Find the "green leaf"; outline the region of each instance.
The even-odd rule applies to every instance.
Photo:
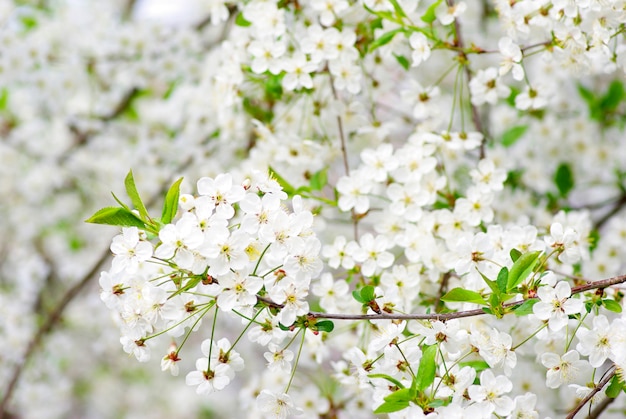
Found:
[[[608,299],[603,299],[602,301],[602,305],[608,310],[613,312],[620,313],[622,312],[622,307],[619,303],[614,300]]]
[[[466,366],[468,366],[472,368],[478,372],[482,372],[482,371],[490,368],[489,364],[485,361],[466,361],[468,362],[463,362],[459,363],[459,367],[462,368]]]
[[[574,186],[574,178],[572,170],[569,164],[565,163],[561,163],[558,167],[556,171],[554,176],[554,180],[559,192],[562,197],[566,197],[569,192],[571,191]]]
[[[419,392],[423,392],[427,387],[431,385],[434,381],[436,370],[436,363],[437,345],[426,345],[422,347],[422,357],[420,360],[418,371],[414,379],[414,386]]]
[[[146,209],[142,201],[136,188],[135,182],[133,177],[132,170],[130,170],[125,179],[125,185],[127,194],[130,198],[133,205],[139,212],[142,220],[147,220],[150,218]]]
[[[373,286],[369,285],[364,287],[360,290],[360,295],[362,299],[363,299],[365,303],[369,302],[375,299],[375,289]]]
[[[398,28],[385,33],[378,38],[373,41],[368,47],[368,53],[372,52],[376,49],[391,42],[394,37],[399,33],[405,30],[402,28]]]
[[[427,11],[421,16],[421,20],[426,23],[430,24],[435,21],[436,17],[435,12],[436,8],[442,3],[442,0],[438,0],[428,7]]]
[[[137,215],[125,208],[113,207],[106,207],[101,209],[85,221],[89,223],[129,227],[136,227],[144,229],[146,228],[146,223],[137,217]]]
[[[282,188],[285,193],[289,196],[293,196],[296,190],[297,189],[293,186],[285,179],[281,176],[280,176],[270,165],[269,170],[270,177],[274,178],[279,184]]]
[[[519,317],[528,315],[533,313],[533,306],[540,300],[536,299],[527,299],[529,300],[525,300],[522,304],[518,306],[513,309],[515,314],[515,315]]]
[[[485,282],[490,288],[493,293],[495,294],[499,294],[500,292],[500,290],[496,281],[491,280],[485,276],[482,272],[479,272],[479,273]]]
[[[406,388],[402,388],[388,395],[384,398],[385,401],[394,402],[400,402],[407,401],[407,402],[413,399],[413,395],[411,393],[410,389]]]
[[[323,169],[319,171],[312,175],[309,181],[310,186],[311,190],[322,190],[327,183],[327,168],[323,168]]]
[[[588,105],[591,108],[595,106],[596,100],[594,93],[590,90],[585,87],[581,84],[578,84],[578,91],[580,95],[585,101]]]
[[[409,61],[405,56],[396,54],[397,53],[393,53],[394,56],[398,62],[405,70],[409,70],[410,66],[410,62]]]
[[[408,401],[386,401],[374,411],[374,414],[390,413],[400,411],[408,407],[410,402]],[[394,394],[396,393],[391,393]]]
[[[515,108],[515,100],[517,96],[521,91],[517,88],[513,86],[510,86],[510,90],[511,90],[510,94],[507,98],[506,101],[509,106],[513,108]]]
[[[168,299],[170,299],[187,291],[198,285],[201,281],[202,280],[202,276],[198,275],[192,277],[187,281],[185,285],[169,296]]]
[[[318,331],[330,333],[334,330],[334,324],[332,321],[328,320],[323,320],[316,323],[315,324],[315,329]]]
[[[496,283],[497,281],[498,288],[501,293],[506,293],[507,291],[508,278],[509,272],[507,267],[503,267],[500,271],[497,278]]]
[[[183,180],[182,176],[181,178],[174,182],[168,191],[165,199],[162,212],[161,221],[164,224],[169,224],[175,216],[177,212],[179,204],[180,185]]]
[[[5,87],[1,89],[0,94],[0,111],[4,111],[8,109],[7,108],[9,97],[9,93],[8,89]]]
[[[386,380],[392,383],[396,386],[401,389],[404,389],[405,387],[401,382],[394,378],[386,374],[369,374],[368,377],[371,378],[381,378]]]
[[[618,80],[614,80],[610,85],[606,94],[601,98],[600,105],[601,109],[606,112],[610,112],[615,110],[617,108],[624,97],[624,87],[622,82]]]
[[[354,299],[358,302],[364,304],[365,304],[369,301],[364,301],[361,296],[360,292],[358,290],[354,290],[352,293]]]
[[[461,288],[454,288],[447,293],[440,299],[447,302],[466,302],[484,305],[488,305],[484,298],[478,293],[474,291],[468,290]]]
[[[528,125],[518,125],[512,127],[508,129],[502,134],[502,138],[501,142],[504,147],[508,147],[512,145],[525,134],[529,127]]]
[[[389,0],[392,4],[396,13],[399,17],[407,17],[401,6],[398,2],[397,0]]]
[[[534,251],[536,252],[525,253],[518,258],[509,271],[507,287],[507,291],[512,291],[521,283],[526,279],[533,269],[538,261],[540,251]]]
[[[611,380],[605,391],[605,394],[610,398],[616,398],[624,387],[624,383],[620,381],[619,377],[618,375],[614,375]]]
[[[511,248],[510,254],[511,260],[514,262],[516,262],[522,254],[520,251],[514,248],[512,250]]]
[[[241,13],[238,13],[235,20],[235,24],[238,26],[245,27],[247,27],[251,25],[251,22],[247,21],[243,15],[243,13],[239,12]]]

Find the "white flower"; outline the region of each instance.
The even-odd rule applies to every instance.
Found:
[[[233,309],[239,309],[246,306],[253,306],[257,301],[256,293],[263,287],[263,279],[256,276],[251,276],[245,272],[229,272],[219,278],[220,284],[222,290],[217,297],[217,301],[219,308],[225,311],[229,311]]]
[[[561,356],[550,352],[542,354],[541,359],[542,364],[548,369],[546,377],[546,385],[550,388],[557,388],[562,384],[566,384],[570,383],[576,379],[584,367],[588,364],[587,361],[579,360],[579,353],[575,350],[570,350],[570,351]]]
[[[111,271],[113,273],[124,271],[130,274],[137,272],[138,267],[140,263],[149,259],[152,255],[153,250],[151,243],[144,241],[140,241],[139,232],[137,227],[122,228],[122,234],[114,237],[110,248],[114,255]]]
[[[473,385],[468,388],[468,393],[472,401],[478,404],[484,409],[502,416],[510,414],[514,407],[514,402],[507,396],[503,394],[510,392],[513,386],[511,381],[507,377],[503,376],[495,377],[491,370],[486,370],[481,373],[480,380],[480,385]]]
[[[202,196],[207,196],[211,198],[215,205],[217,215],[224,218],[229,219],[233,217],[234,213],[233,204],[242,200],[245,196],[245,189],[240,185],[233,185],[232,175],[228,174],[219,174],[215,179],[204,177],[198,180],[197,185],[198,193]]]
[[[208,360],[207,358],[199,358],[196,363],[196,371],[189,372],[186,377],[186,384],[190,386],[198,386],[196,390],[197,394],[202,395],[206,395],[223,389],[230,383],[231,379],[227,374],[232,370],[226,365],[220,363],[211,370],[207,370]]]
[[[614,331],[609,323],[608,319],[603,315],[598,315],[593,320],[593,327],[589,329],[580,328],[577,333],[579,342],[576,348],[581,354],[589,356],[589,363],[594,368],[598,368],[604,363],[611,353],[611,342]]]
[[[393,254],[386,251],[390,246],[386,236],[380,235],[374,237],[372,234],[368,233],[361,237],[359,249],[355,250],[354,257],[355,261],[362,263],[361,270],[362,274],[366,276],[371,276],[380,268],[384,269],[389,267],[393,264],[394,258]]]
[[[430,57],[431,51],[428,41],[425,35],[420,32],[415,32],[411,34],[409,40],[409,44],[413,50],[412,55],[412,66],[414,67],[419,65],[424,62]]]
[[[548,320],[549,328],[554,331],[558,331],[567,325],[569,314],[579,314],[583,308],[583,302],[579,299],[571,298],[571,288],[568,282],[561,280],[554,288],[547,286],[540,287],[537,291],[537,295],[540,300],[533,307],[534,314],[541,320]]]
[[[262,390],[256,400],[257,406],[261,412],[266,413],[268,418],[285,419],[292,415],[299,415],[304,412],[300,409],[295,407],[291,401],[290,397],[286,394],[275,394],[268,390]]]
[[[491,67],[484,70],[479,70],[475,77],[473,77],[469,84],[471,95],[471,101],[473,105],[479,106],[485,103],[496,104],[498,99],[507,97],[510,93],[510,88],[502,83],[495,67]]]
[[[287,349],[282,349],[277,345],[273,343],[269,343],[268,346],[269,352],[264,352],[264,357],[268,362],[268,369],[272,371],[282,372],[286,374],[290,373],[291,367],[291,362],[294,357],[294,353]]]

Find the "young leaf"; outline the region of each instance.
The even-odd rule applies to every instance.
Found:
[[[513,309],[515,314],[515,315],[519,317],[528,315],[533,313],[533,306],[540,300],[536,299],[528,299],[521,304]]]
[[[496,281],[491,280],[483,274],[481,273],[483,272],[479,272],[479,273],[485,282],[490,288],[494,294],[499,294],[500,292],[500,290]]]
[[[282,188],[285,193],[290,196],[293,196],[296,189],[295,187],[291,185],[288,181],[281,176],[270,166],[269,168],[269,172],[270,176],[276,180]]]
[[[528,125],[517,125],[519,126],[514,126],[508,129],[502,134],[502,138],[501,142],[504,147],[508,147],[512,145],[525,134],[528,128]]]
[[[615,79],[610,85],[606,94],[601,98],[600,105],[601,109],[606,112],[614,111],[618,106],[624,97],[624,87],[621,81]]]
[[[569,164],[565,163],[561,163],[558,167],[556,171],[554,176],[554,180],[559,192],[562,197],[566,197],[571,190],[574,186],[574,176],[571,168]]]
[[[373,286],[369,285],[364,287],[360,290],[360,295],[364,303],[371,301],[375,299],[375,290]]]
[[[482,296],[478,293],[474,291],[468,290],[461,288],[454,288],[447,293],[443,296],[441,298],[442,301],[451,302],[466,302],[484,305],[488,305]]]
[[[501,293],[505,293],[507,292],[507,288],[508,278],[509,272],[507,267],[503,267],[500,271],[497,278],[497,282],[498,288]]]
[[[327,168],[323,168],[323,169],[319,171],[312,175],[309,181],[311,191],[312,190],[322,190],[327,183]]]
[[[235,20],[235,24],[238,26],[245,27],[247,27],[251,25],[251,22],[247,21],[241,12],[239,13],[238,13]]]
[[[132,170],[130,170],[125,179],[125,183],[126,191],[131,200],[131,201],[135,208],[139,211],[141,219],[145,220],[149,220],[148,213],[140,197],[135,184],[132,172]]]
[[[386,374],[369,374],[368,377],[371,378],[382,378],[392,383],[400,389],[406,388],[405,387],[401,382],[394,378]]]
[[[435,21],[436,17],[435,12],[436,8],[442,3],[442,0],[438,0],[428,7],[427,11],[421,16],[421,20],[426,23],[430,24]]]
[[[617,302],[613,300],[609,299],[603,299],[602,301],[602,305],[608,310],[613,312],[620,313],[622,312],[622,306]]]
[[[358,302],[364,304],[365,304],[369,301],[364,301],[362,298],[360,293],[359,290],[354,290],[352,293],[354,299]]]
[[[520,251],[514,248],[512,250],[511,248],[510,254],[511,260],[514,262],[516,262],[522,254]]]
[[[403,28],[398,28],[385,33],[371,43],[368,47],[368,52],[371,53],[376,49],[391,42],[395,35],[404,30]]]
[[[180,186],[183,179],[184,178],[180,178],[171,186],[166,195],[164,203],[162,212],[161,221],[164,224],[169,224],[175,216],[177,212],[179,204]]]
[[[418,371],[414,379],[414,386],[419,392],[423,392],[427,387],[431,385],[434,381],[436,369],[436,363],[437,345],[425,345],[422,349],[422,357],[420,360]]]
[[[392,4],[396,13],[399,17],[407,17],[401,6],[398,2],[397,0],[389,0]]]
[[[522,282],[526,279],[533,269],[538,261],[540,251],[534,251],[536,252],[525,253],[518,258],[511,268],[508,276],[507,291],[512,291]]]
[[[142,229],[146,229],[146,224],[133,213],[127,209],[116,207],[106,207],[101,209],[85,221],[89,223],[129,227],[137,227]]]
[[[400,411],[408,407],[410,402],[408,401],[386,401],[375,410],[374,414],[390,413]],[[394,394],[396,393],[391,393]]]
[[[616,398],[620,393],[623,388],[625,383],[621,381],[618,375],[614,375],[611,380],[605,391],[606,396],[610,398]]]
[[[410,62],[409,61],[405,56],[396,54],[397,53],[393,53],[394,56],[398,62],[405,70],[409,70],[410,66]]]
[[[317,331],[329,333],[333,331],[334,327],[334,323],[332,321],[328,320],[325,320],[315,323],[315,328]]]

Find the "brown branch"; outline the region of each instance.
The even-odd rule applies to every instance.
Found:
[[[616,398],[612,398],[606,397],[593,409],[587,417],[587,419],[595,419],[599,418],[602,413],[616,400]]]
[[[56,306],[38,329],[29,343],[20,363],[16,365],[10,376],[7,388],[0,402],[0,419],[3,419],[12,417],[8,410],[8,406],[20,378],[28,362],[47,334],[51,332],[60,321],[67,307],[73,300],[86,286],[90,281],[98,272],[110,256],[109,248],[107,247],[99,258],[89,271],[82,277],[80,281],[70,288],[66,292]],[[158,193],[148,200],[146,206],[150,207],[154,206],[156,202],[168,189],[168,185],[164,184]],[[178,167],[176,169],[177,172],[191,164],[193,159],[189,158]]]
[[[336,117],[337,120],[342,158],[345,172],[346,176],[350,176],[350,170],[348,161],[347,152],[346,141],[341,117],[338,113]],[[352,209],[351,212],[353,223],[353,227],[354,239],[358,241],[358,222],[359,218],[354,209]],[[334,80],[332,75],[329,70],[328,74],[330,81],[330,85],[333,96],[335,100],[339,100],[337,92],[334,86]]]
[[[342,320],[379,320],[383,319],[392,320],[417,320],[444,321],[461,318],[478,316],[487,314],[482,308],[457,312],[428,314],[413,314],[389,313],[383,312],[379,314],[354,314],[334,313],[312,312],[307,313],[308,317],[316,318]],[[593,282],[572,288],[572,295],[595,289],[603,289],[615,285],[626,282],[626,275],[619,276]],[[285,305],[276,303],[267,298],[257,295],[257,300],[277,309],[281,309]],[[538,299],[535,297],[504,304],[502,307],[506,309],[518,306],[529,300]]]
[[[604,225],[607,222],[623,208],[626,204],[626,194],[623,194],[612,209],[598,220],[594,224],[594,228],[597,230],[601,229]]]
[[[109,252],[105,251],[101,256],[88,273],[84,275],[82,279],[68,290],[54,309],[37,331],[29,343],[25,352],[22,358],[22,362],[15,367],[10,377],[8,385],[0,404],[0,418],[4,417],[9,414],[7,410],[9,402],[16,387],[22,372],[35,351],[44,338],[55,326],[60,320],[65,310],[69,304],[83,289],[96,274],[109,257]]]
[[[616,368],[614,364],[607,372],[604,377],[589,393],[585,398],[581,400],[577,406],[567,415],[565,419],[573,419],[575,416],[584,406],[588,402],[611,380],[616,373]]]

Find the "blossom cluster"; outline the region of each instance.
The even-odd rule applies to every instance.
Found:
[[[625,332],[619,276],[624,273],[626,148],[622,146],[625,120],[626,18],[622,1],[332,0],[290,1],[163,1],[169,23],[156,19],[156,1],[13,1],[0,3],[0,177],[0,234],[7,239],[0,246],[0,342],[6,349],[0,359],[0,414],[40,417],[94,416],[99,417],[234,415],[254,417],[371,417],[374,411],[394,417],[560,417],[581,407],[595,415],[621,417]],[[110,185],[120,185],[131,166],[151,216],[131,195],[133,209],[116,208],[120,235],[81,222],[108,202]],[[182,175],[181,194],[159,220],[152,211],[166,185]],[[100,295],[119,327],[113,327],[95,291],[78,293],[103,270]],[[144,363],[138,365],[119,355],[119,329],[123,349]]]

